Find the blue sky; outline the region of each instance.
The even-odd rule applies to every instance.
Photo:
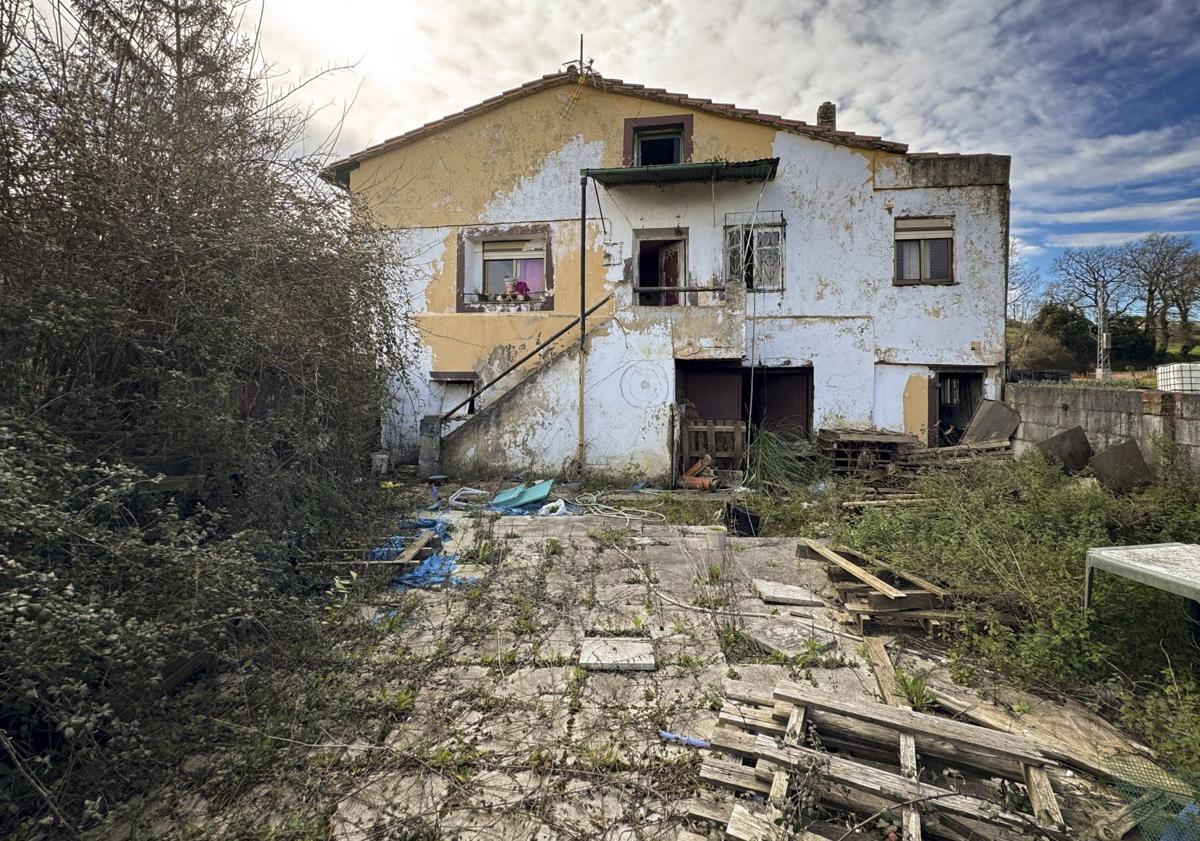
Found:
[[[1195,0],[1018,0],[1011,2],[923,0],[831,0],[804,2],[704,0],[611,0],[589,3],[513,0],[414,2],[255,0],[264,3],[262,52],[275,63],[280,88],[330,66],[349,65],[298,91],[296,98],[314,109],[311,141],[326,137],[349,107],[335,146],[345,154],[555,70],[576,53],[578,33],[585,32],[585,50],[602,74],[811,121],[821,100],[838,102],[840,127],[908,143],[913,151],[995,152],[1013,156],[1013,229],[1029,258],[1045,270],[1063,247],[1122,242],[1155,231],[1200,235],[1200,3]]]

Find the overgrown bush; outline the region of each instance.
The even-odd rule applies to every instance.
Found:
[[[227,535],[224,517],[201,509],[185,519],[149,476],[134,468],[89,459],[43,423],[0,417],[0,670],[0,726],[21,755],[22,769],[10,753],[5,758],[10,773],[0,777],[5,822],[18,820],[32,801],[45,806],[26,774],[57,793],[66,808],[77,810],[72,794],[88,792],[92,813],[98,812],[103,798],[122,789],[117,781],[135,774],[153,748],[144,726],[161,696],[160,679],[167,664],[179,658],[223,650],[232,635],[250,636],[276,626],[289,600],[280,584],[291,578],[291,569],[277,552],[263,552],[261,542],[252,532]]]
[[[1177,727],[1159,727],[1171,708],[1186,719],[1186,727],[1200,726],[1200,717],[1189,713],[1199,707],[1200,662],[1181,598],[1114,576],[1101,575],[1096,580],[1092,611],[1086,616],[1082,608],[1084,560],[1088,547],[1169,541],[1200,542],[1200,473],[1164,451],[1159,483],[1135,496],[1116,496],[1080,478],[1064,475],[1057,466],[1033,452],[1012,463],[985,462],[956,470],[933,471],[917,479],[917,490],[937,504],[865,511],[861,518],[841,521],[839,538],[949,587],[963,606],[963,620],[950,634],[959,673],[969,678],[977,664],[995,669],[1030,687],[1083,694],[1094,703],[1119,704],[1112,714],[1185,767],[1200,771],[1200,745]],[[1003,623],[1001,613],[1014,618],[1015,624]]]
[[[1071,371],[1077,369],[1077,360],[1074,354],[1064,346],[1057,337],[1041,332],[1031,330],[1023,335],[1019,345],[1012,350],[1010,362],[1013,369],[1020,370],[1060,370]]]
[[[295,576],[288,562],[327,547],[356,527],[371,490],[364,468],[378,437],[389,377],[402,376],[400,315],[389,293],[397,263],[389,236],[318,177],[323,156],[296,154],[305,141],[303,116],[287,105],[239,24],[240,5],[219,0],[83,0],[55,5],[52,21],[33,0],[0,3],[0,726],[0,833],[45,822],[56,830],[148,784],[136,767],[176,738],[158,682],[163,666],[179,655],[221,656],[233,642],[246,659],[282,628]]]

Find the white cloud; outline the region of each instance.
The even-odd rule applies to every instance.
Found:
[[[310,137],[323,138],[357,95],[337,145],[344,155],[556,70],[578,52],[578,32],[586,32],[585,51],[602,74],[811,121],[821,100],[838,102],[840,127],[906,142],[914,149],[1013,154],[1014,222],[1036,227],[1048,213],[1117,213],[1124,200],[1141,215],[1096,217],[1154,222],[1149,201],[1162,180],[1200,181],[1200,134],[1197,123],[1142,125],[1126,111],[1138,91],[1200,62],[1200,6],[1168,0],[1151,0],[1132,15],[1123,1],[1076,3],[1069,0],[960,0],[949,4],[936,0],[849,1],[800,4],[787,0],[609,0],[602,4],[500,0],[445,3],[354,0],[254,0],[265,3],[262,48],[291,81],[332,64],[358,63],[301,91],[299,101],[326,107],[314,117]],[[1161,211],[1179,213],[1179,201],[1164,201]]]
[[[1155,233],[1183,236],[1191,236],[1200,235],[1200,230],[1166,231],[1154,230],[1136,231],[1084,232],[1052,235],[1046,238],[1047,245],[1058,248],[1075,248],[1102,245],[1118,245],[1143,238]]]
[[[1076,210],[1060,212],[1025,212],[1024,217],[1056,224],[1073,224],[1102,223],[1138,220],[1163,220],[1177,218],[1189,218],[1200,216],[1200,196],[1162,202],[1142,203],[1108,207],[1091,210]]]

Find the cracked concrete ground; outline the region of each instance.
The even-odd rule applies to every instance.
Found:
[[[797,540],[731,538],[717,528],[673,526],[594,516],[488,518],[453,512],[449,550],[477,564],[484,554],[483,574],[475,585],[380,596],[379,613],[401,609],[373,667],[378,674],[396,673],[395,692],[409,685],[417,662],[421,676],[410,718],[372,745],[359,746],[370,759],[367,778],[333,815],[333,837],[346,841],[386,837],[438,837],[504,839],[673,839],[686,826],[685,802],[698,788],[696,749],[664,742],[660,730],[702,739],[711,735],[724,694],[735,689],[769,695],[778,679],[791,677],[871,698],[875,683],[852,638],[836,636],[836,648],[818,659],[832,668],[807,668],[726,661],[720,634],[755,618],[786,615],[786,606],[768,606],[756,597],[750,580],[761,578],[832,593],[821,563],[796,557]],[[657,668],[649,672],[583,671],[575,662],[586,635],[640,639],[652,645]],[[831,609],[803,607],[801,622],[826,631],[840,630]]]

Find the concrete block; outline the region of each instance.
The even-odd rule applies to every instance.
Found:
[[[419,429],[419,443],[418,466],[419,476],[426,478],[440,473],[442,420],[439,415],[425,416],[420,420]]]
[[[1101,484],[1109,490],[1118,493],[1125,493],[1153,482],[1153,475],[1136,442],[1132,439],[1103,450],[1092,457],[1088,464]]]
[[[787,657],[793,657],[815,651],[824,651],[837,645],[833,635],[806,622],[781,616],[776,618],[760,619],[745,627],[744,633],[750,640],[771,651]]]
[[[766,604],[779,604],[797,606],[805,606],[822,607],[824,603],[820,596],[807,588],[761,579],[754,579],[753,584],[755,591]]]
[[[1077,426],[1048,438],[1037,445],[1037,449],[1049,458],[1058,461],[1065,472],[1072,473],[1082,469],[1087,465],[1094,452],[1082,427]]]
[[[653,671],[656,667],[653,645],[646,640],[614,637],[589,637],[581,641],[579,660],[579,666],[584,669],[603,671]]]
[[[1021,414],[1002,402],[984,399],[980,404],[960,442],[967,444],[1009,440],[1015,432],[1021,421]]]

